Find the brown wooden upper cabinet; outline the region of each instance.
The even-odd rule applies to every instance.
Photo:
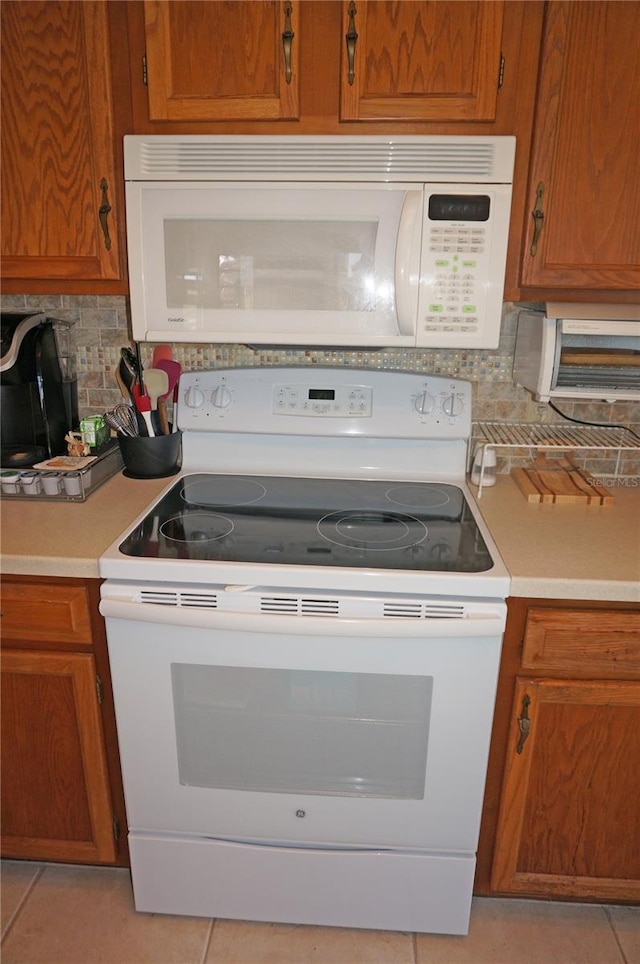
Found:
[[[215,2],[144,0],[144,34],[149,120],[180,122],[305,120],[303,92],[313,114],[327,114],[326,105],[334,102],[334,121],[492,122],[495,118],[500,71],[504,2],[481,2],[350,0],[304,3],[297,0]]]
[[[208,2],[193,0],[177,3],[166,0],[144,0],[144,15],[149,115],[151,120],[188,121],[296,119],[299,115],[299,0]]]
[[[499,77],[504,6],[503,2],[449,2],[442,0],[427,2],[381,2],[377,0],[349,0],[343,3],[343,43],[340,85],[341,120],[491,121],[495,119]]]
[[[528,192],[526,233],[521,276],[522,287],[575,288],[588,291],[626,289],[637,294],[640,284],[640,153],[637,146],[640,129],[640,4],[636,2],[574,2],[547,3]]]
[[[38,290],[33,283],[45,286],[39,290],[61,290],[69,279],[83,286],[72,290],[110,291],[124,290],[122,286],[98,287],[124,278],[121,239],[116,221],[120,193],[114,123],[107,2],[46,2],[5,0],[2,4],[2,180],[1,187],[2,233],[1,248],[4,291]]]

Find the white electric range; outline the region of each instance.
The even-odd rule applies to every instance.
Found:
[[[464,484],[471,421],[470,384],[457,379],[389,371],[307,367],[233,369],[187,373],[181,377],[178,423],[183,433],[183,467],[152,506],[107,550],[100,562],[103,614],[106,620],[127,809],[134,895],[140,911],[451,933],[467,933],[480,819],[509,576]]]

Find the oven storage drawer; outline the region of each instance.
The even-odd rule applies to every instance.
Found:
[[[446,855],[324,849],[312,851],[282,847],[269,847],[177,836],[169,837],[135,833],[130,836],[135,903],[137,911],[335,926],[467,934],[475,866],[475,855]]]

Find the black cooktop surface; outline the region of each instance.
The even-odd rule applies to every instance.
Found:
[[[172,487],[121,545],[120,550],[129,556],[311,566],[465,572],[484,572],[492,567],[492,559],[463,494],[457,486],[451,484],[200,474],[185,475]]]

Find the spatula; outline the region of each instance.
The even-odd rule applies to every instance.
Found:
[[[158,418],[160,426],[160,430],[162,434],[168,434],[168,422],[163,397],[167,395],[169,391],[169,377],[166,372],[160,369],[149,368],[144,370],[143,375],[143,381],[145,389],[150,400],[151,412],[158,412]]]
[[[149,394],[142,394],[142,390],[138,384],[132,385],[132,391],[137,411],[141,414],[147,429],[147,433],[149,437],[155,437],[155,432],[153,426],[151,415],[151,400]]]
[[[159,344],[154,347],[152,358],[152,368],[162,367],[157,363],[162,360],[172,360],[172,349],[170,345],[166,344]]]
[[[143,380],[146,391],[151,401],[151,409],[156,411],[158,398],[169,393],[169,377],[166,371],[158,368],[146,368],[143,373]]]

